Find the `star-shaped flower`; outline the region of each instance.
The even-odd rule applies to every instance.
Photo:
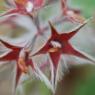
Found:
[[[31,66],[34,71],[35,69],[32,61],[33,60],[29,58],[29,50],[28,52],[27,48],[14,45],[10,44],[9,43],[4,41],[0,39],[0,42],[7,48],[12,50],[8,52],[1,56],[0,57],[0,61],[10,61],[15,60],[17,63],[17,67],[16,78],[16,82],[15,87],[16,87],[22,74],[23,73],[27,73],[28,69],[28,66]]]
[[[79,23],[83,23],[85,19],[84,17],[80,15],[80,11],[78,10],[73,9],[68,7],[67,2],[67,0],[61,0],[61,4],[62,16],[65,16],[67,20],[72,21],[70,22],[74,22],[74,21]]]
[[[39,51],[34,54],[35,55],[44,54],[49,53],[51,59],[53,64],[54,70],[54,83],[55,85],[56,77],[56,72],[58,68],[58,64],[60,59],[61,54],[64,54],[71,55],[86,59],[90,61],[95,62],[95,61],[94,59],[83,52],[80,51],[72,46],[69,41],[74,35],[75,37],[75,34],[79,32],[80,29],[86,25],[89,20],[89,19],[82,24],[72,31],[68,33],[65,33],[59,34],[52,24],[50,22],[49,25],[50,23],[51,32],[51,36],[46,43]]]
[[[13,4],[8,1],[7,1],[10,5],[14,6],[14,8],[10,10],[9,10],[6,12],[0,15],[0,16],[11,15],[16,14],[14,13],[24,14],[31,15],[31,12],[33,12],[33,10],[37,10],[43,6],[44,4],[44,0],[14,0]]]

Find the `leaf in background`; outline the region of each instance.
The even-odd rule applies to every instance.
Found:
[[[95,0],[71,0],[70,5],[70,6],[74,8],[78,8],[82,10],[82,14],[86,17],[88,18],[89,17],[93,15],[94,14],[95,6]]]
[[[95,93],[95,88],[94,90],[95,84],[95,80],[94,82],[95,78],[95,65],[92,65],[88,63],[83,65],[72,66],[69,68],[69,72],[66,74],[65,75],[62,79],[58,84],[56,93],[54,94],[57,95],[94,95]]]

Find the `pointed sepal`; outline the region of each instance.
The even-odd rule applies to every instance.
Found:
[[[74,36],[80,31],[80,29],[82,29],[85,25],[88,24],[89,21],[91,21],[92,17],[86,20],[83,23],[75,28],[75,29],[74,29],[70,32],[69,33],[65,33],[61,35],[64,36],[64,38],[63,39],[66,38],[66,40],[69,40]],[[64,35],[66,35],[64,36]],[[65,37],[66,36],[66,37]]]
[[[49,22],[49,23],[51,31],[51,38],[53,38],[57,36],[58,35],[57,31],[50,21]]]
[[[10,49],[21,49],[21,47],[14,45],[11,44],[1,39],[0,38],[0,42],[6,47]]]

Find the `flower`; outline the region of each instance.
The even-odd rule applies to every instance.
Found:
[[[56,72],[58,68],[58,64],[60,59],[61,54],[64,54],[76,56],[82,58],[89,60],[93,62],[95,62],[95,61],[94,59],[83,52],[82,52],[79,50],[75,48],[70,44],[69,40],[77,33],[78,33],[81,28],[85,26],[90,19],[87,20],[82,24],[72,31],[68,33],[65,33],[59,34],[52,24],[49,22],[49,23],[51,30],[51,36],[46,43],[39,51],[34,54],[35,55],[44,54],[48,53],[52,61],[54,69],[54,84],[56,84]]]
[[[15,88],[17,86],[20,78],[23,72],[24,73],[26,74],[28,70],[28,66],[31,66],[34,71],[35,69],[32,61],[33,60],[29,58],[29,49],[28,51],[26,47],[22,47],[10,44],[9,43],[4,41],[0,39],[0,41],[3,45],[9,49],[11,49],[11,51],[6,53],[7,54],[5,54],[1,56],[0,57],[0,61],[10,61],[15,60],[17,63],[17,68],[16,77],[16,81]]]
[[[16,75],[15,89],[17,87],[19,80],[22,74],[22,73],[27,74],[28,72],[28,67],[30,66],[32,69],[33,73],[36,77],[37,78],[38,78],[46,84],[48,88],[52,90],[54,93],[54,90],[52,86],[52,85],[48,79],[43,73],[43,72],[40,70],[44,68],[43,67],[46,63],[50,63],[48,61],[43,63],[42,64],[39,68],[37,65],[38,64],[34,64],[31,57],[31,50],[29,50],[31,47],[31,42],[27,44],[23,47],[22,47],[15,45],[10,44],[7,42],[0,39],[0,41],[3,45],[9,49],[11,49],[11,51],[6,53],[2,56],[1,54],[0,59],[0,61],[10,61],[14,60],[17,62],[16,66],[17,64]]]
[[[70,22],[74,22],[83,23],[85,19],[84,17],[80,15],[80,11],[78,10],[73,9],[68,7],[67,4],[67,0],[61,0],[61,4],[62,16],[65,16],[67,20],[72,21]]]
[[[25,14],[30,15],[32,14],[30,13],[34,11],[32,10],[37,10],[43,6],[44,4],[44,0],[14,0],[13,4],[8,1],[7,1],[10,5],[14,6],[14,8],[10,10],[9,10],[6,12],[2,14],[1,15],[1,16],[12,15],[16,13],[27,15]]]

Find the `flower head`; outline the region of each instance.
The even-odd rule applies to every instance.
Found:
[[[23,14],[25,15],[25,14],[31,15],[31,12],[33,12],[33,10],[36,10],[40,8],[44,5],[44,0],[14,0],[14,4],[12,6],[14,6],[14,8],[4,13],[4,14],[1,14],[1,16],[12,15],[16,13]],[[8,2],[8,1],[7,1]],[[15,4],[15,5],[14,5]]]
[[[46,84],[48,88],[49,88],[54,92],[53,88],[50,82],[46,76],[45,76],[41,70],[44,64],[48,63],[47,62],[45,63],[41,63],[43,64],[39,67],[38,68],[37,64],[34,64],[31,57],[31,51],[30,53],[31,49],[30,51],[31,45],[31,43],[29,43],[22,47],[15,45],[10,44],[7,42],[0,39],[0,41],[6,48],[11,49],[11,51],[7,53],[2,56],[0,56],[0,61],[12,61],[12,60],[16,61],[17,68],[16,69],[16,78],[15,87],[17,87],[19,80],[22,74],[22,73],[27,74],[28,72],[28,67],[30,66],[32,69],[34,75]]]
[[[16,80],[16,85],[15,85],[16,87],[22,74],[23,73],[27,73],[28,69],[28,66],[31,66],[34,71],[34,66],[32,61],[33,60],[29,58],[29,51],[24,47],[22,47],[10,44],[7,42],[0,39],[0,41],[6,48],[11,49],[11,51],[7,53],[2,56],[0,56],[0,61],[10,61],[15,60],[17,63],[17,67]]]
[[[70,22],[74,22],[83,23],[85,19],[84,17],[80,15],[80,11],[75,9],[69,8],[67,4],[67,0],[61,0],[61,4],[62,16],[65,16],[67,20],[72,21]]]
[[[90,57],[86,54],[77,49],[73,47],[69,41],[74,35],[75,37],[75,34],[79,32],[80,29],[86,25],[89,20],[86,21],[82,24],[72,31],[68,33],[65,33],[59,34],[52,24],[50,23],[49,23],[51,30],[51,36],[43,47],[36,53],[34,55],[44,54],[49,53],[51,59],[54,67],[54,75],[55,73],[54,78],[54,82],[56,82],[56,77],[55,79],[56,75],[56,72],[58,68],[58,64],[60,59],[61,54],[64,54],[76,56],[82,58],[89,60],[93,62],[95,62],[95,61],[94,59]]]

